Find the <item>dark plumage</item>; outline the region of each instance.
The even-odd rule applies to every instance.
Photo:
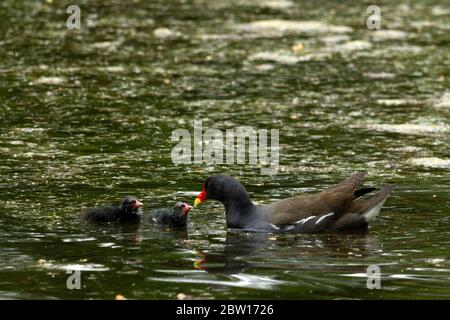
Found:
[[[221,202],[225,205],[226,220],[228,228],[233,228],[263,231],[305,233],[352,231],[367,229],[369,221],[373,219],[379,212],[384,202],[394,189],[393,185],[386,186],[371,196],[365,195],[377,189],[373,188],[366,188],[358,189],[365,175],[364,173],[358,173],[339,184],[319,193],[307,195],[301,195],[281,200],[266,206],[256,206],[251,202],[248,194],[243,185],[234,178],[222,175],[212,176],[206,179],[202,191],[195,201],[194,206],[210,198]]]
[[[82,215],[82,219],[86,222],[91,223],[107,223],[114,222],[125,223],[129,223],[140,224],[140,208],[143,204],[135,197],[131,196],[126,196],[122,201],[121,205],[115,207],[111,206],[106,207],[94,208],[86,210]]]
[[[187,222],[188,213],[193,207],[183,202],[177,202],[173,208],[168,208],[158,209],[151,212],[149,220],[151,224],[155,224],[162,225],[175,228],[176,227],[185,227]]]

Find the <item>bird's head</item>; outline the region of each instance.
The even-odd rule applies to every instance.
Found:
[[[139,210],[143,205],[143,203],[133,196],[126,196],[123,200],[121,206],[121,207],[126,213],[131,214],[137,214]]]
[[[175,205],[174,210],[178,213],[187,216],[189,212],[192,208],[189,204],[181,202],[177,202]]]
[[[223,175],[216,175],[208,177],[205,181],[201,192],[196,198],[194,203],[194,207],[198,205],[208,199],[212,199],[220,201],[222,203],[228,199],[232,199],[249,201],[248,193],[244,187],[239,181],[232,177]]]

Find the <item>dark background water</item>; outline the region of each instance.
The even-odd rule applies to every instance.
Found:
[[[450,120],[450,6],[448,1],[381,1],[382,31],[370,31],[366,27],[368,1],[206,1],[80,1],[82,30],[68,30],[65,25],[69,1],[28,1],[2,0],[0,8],[0,298],[87,299],[113,299],[119,293],[130,299],[175,299],[179,292],[196,299],[273,298],[304,299],[345,298],[450,298],[450,182]],[[207,175],[225,173],[240,178],[256,202],[267,203],[298,193],[319,191],[360,170],[368,171],[368,185],[399,184],[367,235],[295,235],[285,236],[237,233],[226,230],[222,206],[211,201],[192,211],[187,233],[158,229],[145,223],[138,229],[85,227],[76,217],[84,208],[118,201],[128,193],[142,198],[146,210],[171,205],[177,200],[192,202]],[[259,166],[239,165],[173,165],[170,154],[175,144],[169,139],[173,130],[184,127],[192,133],[193,119],[202,120],[204,128],[228,129],[242,125],[280,130],[280,171],[274,176],[261,175]],[[366,289],[366,267],[374,264],[381,267],[381,290]],[[81,270],[82,290],[70,290],[66,288],[67,270]]]

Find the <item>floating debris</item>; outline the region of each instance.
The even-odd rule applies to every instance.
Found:
[[[303,51],[304,47],[305,46],[301,43],[296,43],[298,44],[294,44],[292,47],[292,51],[296,53]]]
[[[188,297],[186,294],[182,293],[178,293],[176,296],[177,300],[186,300]]]

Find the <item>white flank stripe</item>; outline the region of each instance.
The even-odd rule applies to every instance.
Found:
[[[317,220],[315,224],[317,225],[318,224],[323,220],[328,217],[331,216],[335,215],[334,214],[334,212],[330,212],[332,213],[329,213],[321,217]]]
[[[312,216],[296,221],[295,224],[302,223],[300,224],[304,224],[309,220],[314,218],[317,216]]]

